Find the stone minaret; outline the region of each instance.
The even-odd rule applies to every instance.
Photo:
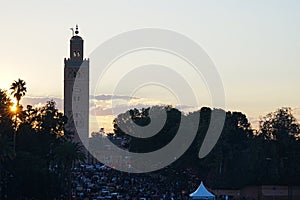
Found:
[[[72,28],[73,35],[70,41],[70,57],[64,59],[64,113],[68,118],[68,122],[65,129],[74,132],[74,142],[87,142],[88,137],[89,133],[89,60],[84,58],[84,41],[79,35],[78,27],[76,24],[76,28],[75,33]],[[83,139],[87,141],[81,141],[80,138],[85,138]]]

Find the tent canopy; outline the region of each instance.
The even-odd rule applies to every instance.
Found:
[[[204,185],[202,181],[201,180],[201,184],[200,185],[195,192],[194,192],[189,195],[190,197],[190,199],[215,199],[215,195],[214,195],[207,190]]]

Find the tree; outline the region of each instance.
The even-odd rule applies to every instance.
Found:
[[[295,117],[293,116],[292,109],[284,107],[268,114],[261,119],[259,129],[259,137],[264,140],[264,152],[265,156],[264,160],[268,169],[265,174],[269,175],[266,179],[268,183],[276,184],[277,183],[289,183],[297,177],[299,178],[299,171],[296,170],[300,167],[295,167],[294,163],[299,163],[298,157],[300,152],[297,146],[299,145],[298,139],[297,137],[300,132],[300,126]]]
[[[10,110],[12,103],[10,99],[7,95],[6,91],[0,89],[0,189],[0,199],[3,195],[3,187],[6,183],[7,177],[7,165],[6,167],[7,161],[13,160],[14,156],[12,138],[13,131],[12,120],[12,113]]]
[[[72,163],[79,161],[83,161],[85,156],[80,145],[71,141],[73,133],[65,131],[64,127],[67,122],[67,118],[56,108],[56,103],[52,100],[47,102],[44,106],[36,107],[28,105],[25,110],[20,103],[21,99],[26,93],[25,82],[19,79],[12,84],[10,89],[12,90],[11,94],[16,98],[17,103],[15,112],[12,112],[11,108],[13,104],[7,94],[7,92],[0,89],[0,184],[1,190],[0,198],[5,195],[9,199],[57,199],[67,190],[70,195],[71,183],[71,173]],[[18,131],[18,138],[14,133]],[[19,147],[16,149],[11,147]]]
[[[14,157],[13,146],[11,140],[7,139],[9,138],[3,135],[0,135],[0,199],[2,199],[2,190],[4,187],[2,186],[6,184],[4,180],[6,180],[7,173],[4,173],[4,169],[6,172],[4,165],[7,160],[12,160]]]
[[[268,114],[260,120],[259,129],[259,134],[260,134],[267,140],[272,140],[287,143],[292,139],[296,139],[295,138],[299,132],[300,128],[299,124],[294,116],[293,116],[291,108],[285,108],[285,107],[277,110]]]
[[[54,160],[55,156],[53,152],[56,147],[66,141],[68,137],[64,137],[69,134],[64,133],[64,125],[66,122],[66,118],[55,106],[55,101],[49,101],[43,106],[39,107],[27,106],[27,109],[21,110],[19,116],[18,136],[16,139],[16,146],[18,147],[16,150],[16,158],[11,162],[9,170],[14,175],[14,179],[10,179],[9,185],[14,185],[9,187],[8,196],[10,199],[27,198],[43,199],[48,200],[58,198],[60,194],[62,194],[66,187],[63,185],[64,181],[59,179],[59,177],[53,166],[55,166]],[[15,194],[14,189],[19,192]]]
[[[15,130],[13,138],[14,148],[14,152],[16,152],[16,136],[18,124],[18,116],[20,112],[20,101],[22,97],[26,95],[27,90],[25,86],[26,84],[26,82],[20,79],[17,80],[19,81],[15,81],[11,84],[10,91],[11,89],[11,93],[16,99],[17,103],[15,113]]]
[[[18,79],[18,80],[13,82],[10,87],[11,93],[12,94],[15,99],[16,97],[17,103],[17,110],[19,107],[20,101],[23,96],[25,96],[26,92],[27,92],[26,83],[24,80]]]
[[[6,91],[0,89],[0,135],[4,135],[8,137],[8,138],[12,138],[13,128],[12,124],[13,124],[12,120],[13,114],[10,109],[11,109],[12,103],[9,97],[7,96]]]
[[[216,188],[238,188],[243,186],[247,182],[249,177],[248,168],[246,159],[248,155],[249,145],[248,141],[253,136],[253,131],[249,122],[247,118],[243,113],[239,112],[233,112],[227,111],[224,126],[222,132],[218,141],[212,151],[204,158],[198,161],[196,167],[201,168],[201,171],[205,171],[202,175],[207,181],[210,186]],[[198,140],[201,142],[206,134],[207,128],[210,122],[210,108],[201,108],[201,114],[200,125],[198,134],[201,136]],[[241,175],[245,178],[240,179]],[[197,144],[200,145],[202,144],[200,143]],[[198,149],[200,148],[198,145]]]
[[[167,144],[173,139],[177,132],[178,128],[180,124],[181,116],[181,112],[175,108],[160,106],[154,106],[150,108],[144,108],[139,110],[135,108],[128,111],[124,113],[118,115],[114,122],[114,132],[116,136],[121,137],[128,142],[128,147],[129,151],[142,153],[149,152],[160,149]],[[149,123],[154,123],[153,120],[158,121],[166,121],[160,131],[152,127],[147,129],[147,134],[152,135],[147,137],[141,138],[137,135],[146,134],[146,131],[136,127],[143,127],[149,125]],[[151,111],[151,116],[149,115]],[[166,119],[163,118],[166,117]]]
[[[5,136],[0,135],[0,163],[1,163],[0,167],[2,167],[2,163],[4,163],[7,159],[11,159],[10,160],[14,158],[13,146],[11,141]]]
[[[83,151],[83,147],[78,143],[70,141],[65,141],[58,146],[54,149],[55,161],[58,165],[60,167],[62,180],[67,180],[67,198],[71,200],[71,191],[72,187],[71,170],[72,166],[75,162],[80,161],[84,162],[85,158],[85,155]]]

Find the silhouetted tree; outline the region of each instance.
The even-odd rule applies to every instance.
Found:
[[[4,196],[4,186],[5,186],[8,174],[7,171],[8,169],[7,162],[13,159],[15,155],[13,149],[13,130],[12,113],[10,110],[11,105],[12,107],[12,103],[9,97],[7,96],[6,91],[0,89],[0,198]]]
[[[12,103],[9,97],[7,96],[6,91],[0,89],[0,135],[2,136],[4,135],[8,137],[8,138],[12,138],[13,130],[13,122],[12,120],[13,114],[10,109],[11,109]]]
[[[83,154],[79,145],[71,142],[74,133],[64,131],[64,127],[68,119],[57,109],[54,101],[47,102],[44,106],[36,107],[28,105],[25,110],[19,102],[26,92],[25,81],[19,80],[13,83],[11,87],[12,93],[17,101],[17,110],[14,114],[10,109],[12,104],[5,91],[0,90],[0,171],[1,180],[0,182],[1,192],[0,197],[7,195],[7,199],[57,199],[67,191],[69,195],[71,183],[70,174],[72,163],[77,160],[82,160]],[[17,126],[18,133],[14,144],[12,135]],[[12,143],[16,148],[16,154],[13,153]],[[17,112],[17,117],[13,115]]]
[[[14,148],[14,152],[16,152],[16,137],[18,126],[18,117],[21,111],[20,102],[21,99],[24,95],[25,97],[26,91],[27,93],[26,83],[24,80],[18,79],[18,80],[13,82],[10,87],[11,93],[16,99],[17,103],[15,113],[14,125],[15,130],[13,138]]]
[[[71,199],[71,191],[72,187],[71,170],[72,166],[75,162],[80,161],[84,162],[85,158],[85,154],[83,153],[83,149],[81,145],[78,143],[73,142],[69,141],[66,141],[57,146],[54,150],[55,159],[55,163],[57,163],[59,167],[60,171],[61,180],[66,180],[67,198],[67,199]]]
[[[114,132],[118,137],[122,137],[128,141],[128,145],[129,151],[136,152],[148,152],[156,150],[161,148],[170,142],[176,134],[180,123],[181,117],[181,112],[174,108],[161,106],[153,106],[155,107],[138,110],[139,109],[132,109],[124,113],[119,115],[114,121]],[[142,135],[147,133],[142,133],[143,129],[139,129],[133,128],[137,126],[144,127],[151,123],[151,119],[149,115],[150,110],[152,113],[152,117],[160,120],[165,121],[164,125],[158,133],[154,133],[152,137],[141,138],[134,135],[141,134]],[[148,133],[153,132],[147,129]],[[161,116],[166,116],[166,120]],[[166,115],[161,114],[166,112]],[[128,135],[129,132],[132,135]]]
[[[18,109],[20,104],[19,104],[22,97],[25,96],[26,92],[27,92],[26,83],[24,80],[18,79],[18,80],[13,82],[10,87],[11,93],[17,101],[17,107]]]
[[[300,132],[300,126],[295,117],[293,116],[291,108],[285,108],[285,107],[277,110],[268,114],[260,120],[260,124],[259,133],[258,137],[263,140],[264,146],[263,151],[265,157],[261,159],[263,159],[266,167],[265,174],[267,174],[267,177],[265,177],[266,183],[270,183],[274,184],[281,183],[288,183],[295,182],[295,179],[300,177],[299,174],[299,169],[292,163],[299,163],[299,148],[297,148],[299,142],[297,137]]]

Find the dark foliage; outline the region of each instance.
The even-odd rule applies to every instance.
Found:
[[[54,101],[50,101],[41,107],[36,107],[28,106],[25,110],[20,103],[21,97],[25,95],[26,89],[24,81],[18,79],[18,82],[14,82],[11,89],[14,89],[13,94],[17,101],[17,110],[11,111],[12,102],[5,91],[0,90],[0,171],[0,188],[1,186],[0,198],[13,199],[49,199],[61,198],[66,199],[70,198],[70,188],[71,182],[70,177],[72,162],[79,160],[84,160],[84,155],[79,144],[71,142],[72,134],[64,130],[64,126],[67,121],[66,117],[56,108]]]
[[[180,171],[188,169],[195,172],[198,177],[206,182],[211,188],[240,188],[247,185],[274,184],[300,184],[300,171],[299,124],[293,116],[291,108],[282,108],[269,114],[260,120],[260,127],[258,131],[254,130],[251,126],[246,116],[240,112],[226,112],[226,116],[224,126],[220,137],[217,143],[211,152],[203,159],[198,159],[198,153],[207,132],[212,111],[210,108],[204,107],[197,111],[183,116],[180,111],[174,108],[157,106],[154,108],[163,111],[167,113],[167,119],[162,129],[154,136],[147,138],[139,138],[134,136],[137,132],[129,136],[126,133],[131,130],[133,125],[144,126],[149,124],[154,119],[149,116],[149,108],[140,110],[136,109],[130,110],[124,114],[120,114],[114,121],[114,133],[119,137],[125,138],[127,142],[126,148],[130,151],[135,152],[149,152],[161,148],[170,142],[176,134],[179,126],[182,119],[188,120],[194,115],[200,115],[200,119],[197,134],[192,144],[185,153],[170,166],[161,172],[168,173],[171,178],[176,174],[180,174]],[[117,125],[121,123],[122,129]],[[190,123],[198,123],[191,120]]]

